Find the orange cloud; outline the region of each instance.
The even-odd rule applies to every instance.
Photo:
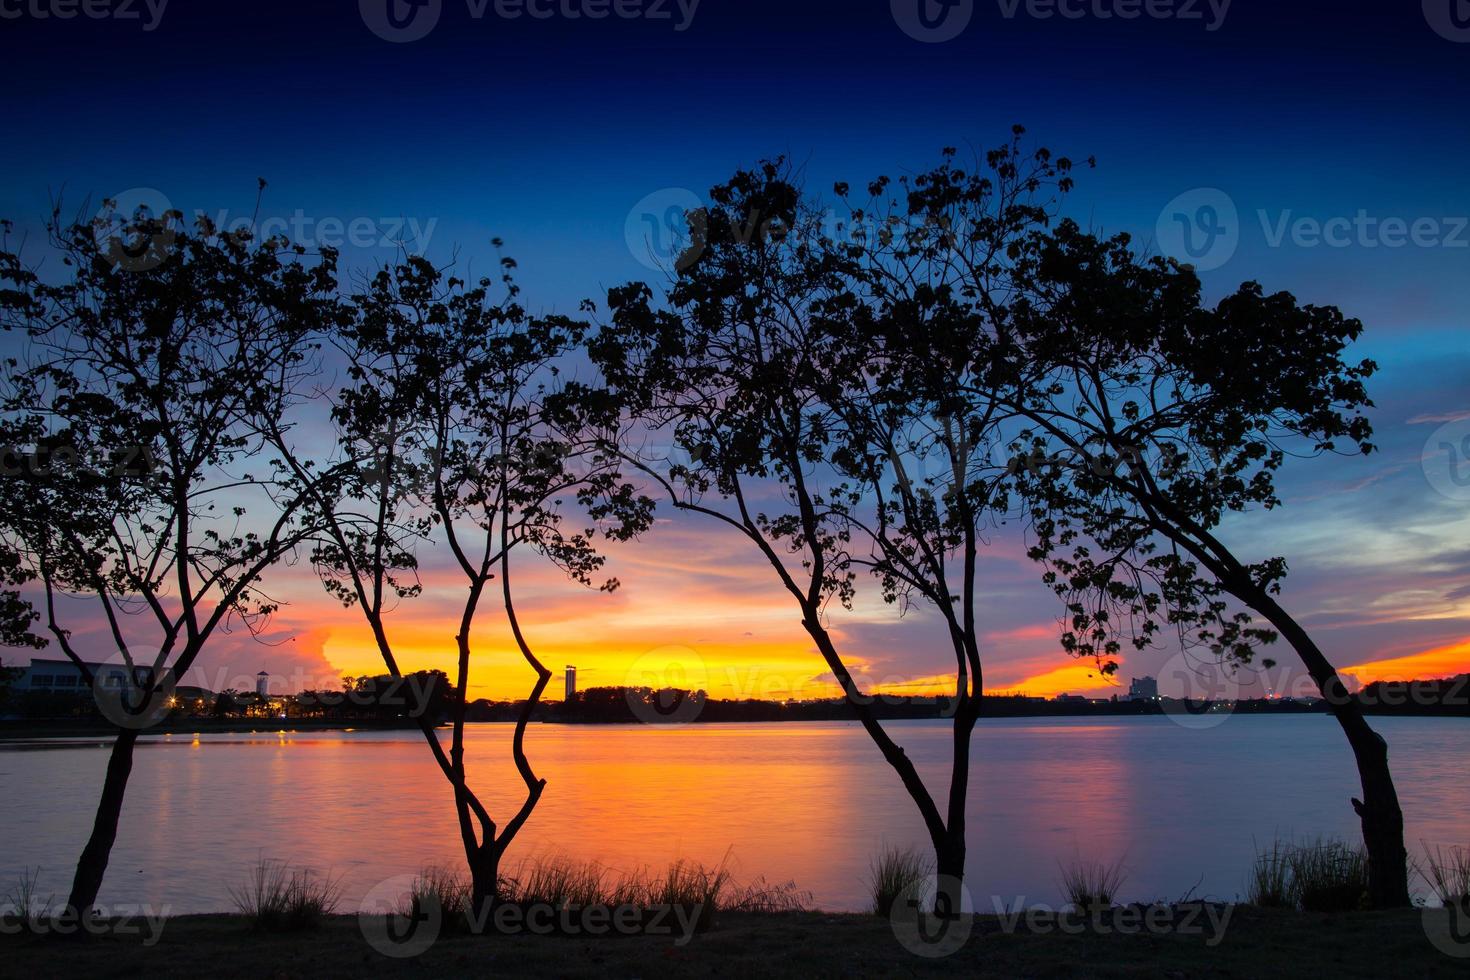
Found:
[[[1033,696],[1051,697],[1059,694],[1066,693],[1096,697],[1107,697],[1120,692],[1120,685],[1102,676],[1096,665],[1088,661],[1080,661],[1027,677],[1001,691],[997,690],[989,693],[1022,693]]]
[[[1447,677],[1470,672],[1470,639],[1401,657],[1390,658],[1342,668],[1341,672],[1351,676],[1361,684],[1390,680],[1401,681]]]

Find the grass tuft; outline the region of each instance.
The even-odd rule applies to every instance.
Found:
[[[813,907],[813,897],[812,892],[798,889],[793,880],[778,884],[768,883],[762,876],[744,885],[732,885],[728,897],[722,901],[721,910],[738,912],[775,913],[792,913],[810,911]]]
[[[285,862],[261,858],[252,869],[243,885],[230,887],[229,893],[238,910],[246,919],[252,930],[263,932],[292,932],[315,929],[336,909],[340,896],[340,879],[329,874],[318,876],[311,868],[291,869]]]
[[[1290,853],[1292,884],[1296,902],[1303,912],[1335,912],[1352,911],[1366,907],[1368,882],[1366,854],[1361,846],[1353,846],[1339,840],[1320,840],[1293,848]]]
[[[873,914],[885,917],[890,915],[894,903],[902,894],[913,889],[931,877],[931,867],[927,854],[917,848],[902,848],[891,845],[886,847],[871,861],[869,883]]]
[[[1071,865],[1060,865],[1062,890],[1071,903],[1080,910],[1108,909],[1114,904],[1125,877],[1121,862],[1109,863],[1075,860]]]
[[[601,901],[604,894],[605,871],[596,864],[565,859],[552,859],[520,864],[514,874],[501,877],[501,899],[521,904],[545,904],[557,909],[589,906]]]
[[[1300,844],[1278,841],[1273,842],[1269,850],[1258,852],[1248,884],[1248,899],[1251,905],[1268,908],[1288,908],[1311,912],[1337,912],[1358,910],[1367,906],[1367,859],[1363,849],[1340,840],[1319,838],[1314,841]]]
[[[1444,907],[1455,907],[1470,908],[1470,848],[1470,847],[1453,846],[1446,851],[1437,846],[1431,852],[1426,843],[1425,848],[1428,871],[1419,870],[1421,875]]]
[[[1290,856],[1291,850],[1290,846],[1278,840],[1273,842],[1269,850],[1257,851],[1249,882],[1248,893],[1248,904],[1262,908],[1296,908],[1297,900],[1293,885]]]
[[[428,909],[436,908],[442,912],[441,927],[446,932],[470,932],[472,927],[471,906],[472,889],[468,879],[452,869],[431,864],[423,869],[412,883],[406,909],[402,912],[411,919],[416,919]]]
[[[0,902],[0,921],[18,927],[21,931],[31,933],[37,932],[41,924],[50,917],[54,895],[41,900],[38,896],[40,868],[32,869],[27,865],[17,877],[13,886]]]

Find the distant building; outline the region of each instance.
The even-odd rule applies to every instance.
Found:
[[[264,671],[260,671],[256,677],[256,692],[258,697],[263,698],[267,697],[268,693],[269,674]]]
[[[576,683],[576,670],[575,666],[567,665],[565,671],[565,701],[573,701],[577,690]]]
[[[1129,688],[1128,699],[1132,701],[1149,700],[1155,700],[1159,698],[1157,678],[1147,676],[1131,679]]]
[[[30,665],[15,682],[14,689],[20,692],[75,694],[91,695],[92,691],[82,671],[71,660],[32,659]],[[120,690],[125,688],[129,669],[125,663],[87,663],[86,666],[99,685],[108,689]],[[144,686],[152,676],[152,667],[133,667],[133,676],[137,686]]]
[[[1054,700],[1058,702],[1069,703],[1084,703],[1088,701],[1086,697],[1078,695],[1073,695],[1069,693],[1064,693],[1056,696]]]

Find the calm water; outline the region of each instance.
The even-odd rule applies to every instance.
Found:
[[[1278,835],[1357,834],[1348,798],[1356,792],[1350,752],[1328,717],[1266,718],[1238,717],[1205,731],[1185,730],[1167,719],[1011,719],[982,722],[976,734],[970,805],[969,885],[982,909],[993,900],[1058,903],[1058,864],[1077,857],[1124,862],[1124,899],[1177,899],[1186,893],[1230,899],[1241,893],[1255,846]],[[885,843],[925,843],[921,823],[896,779],[856,723],[697,725],[675,728],[536,725],[529,735],[530,755],[550,785],[510,857],[565,854],[624,870],[686,858],[713,864],[726,855],[739,878],[793,879],[827,910],[857,909],[870,857]],[[449,791],[417,732],[288,733],[273,735],[172,736],[140,744],[102,903],[149,902],[177,913],[229,909],[228,889],[261,854],[342,874],[346,908],[380,880],[431,864],[461,862]],[[0,892],[24,866],[42,867],[42,892],[64,897],[76,855],[84,842],[108,753],[93,740],[48,749],[0,749]],[[1389,738],[1413,852],[1420,843],[1470,843],[1470,721],[1378,718],[1374,723]],[[467,760],[475,787],[502,821],[514,810],[520,784],[508,760],[510,725],[470,726]],[[946,725],[910,721],[889,726],[934,787],[943,785],[949,761]]]

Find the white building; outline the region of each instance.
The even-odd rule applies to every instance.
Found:
[[[259,698],[263,698],[267,697],[268,693],[269,675],[266,671],[260,671],[256,677],[256,692]]]
[[[77,694],[91,694],[91,690],[81,670],[71,660],[32,659],[30,665],[15,682],[14,689],[19,692]],[[97,684],[108,689],[123,689],[128,677],[128,666],[120,663],[85,663]],[[146,684],[152,673],[151,667],[134,667],[133,675],[138,687]]]
[[[573,700],[576,692],[576,670],[575,666],[567,665],[565,671],[565,700],[569,701]]]

